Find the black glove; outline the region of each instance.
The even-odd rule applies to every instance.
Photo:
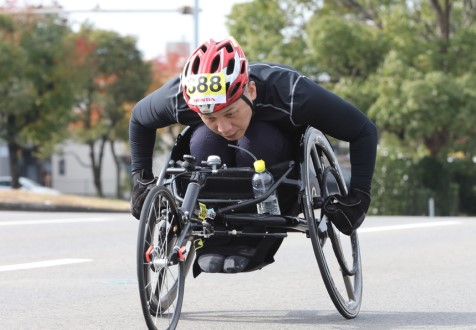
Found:
[[[343,196],[338,194],[332,195],[326,198],[323,205],[323,212],[336,227],[341,232],[347,235],[351,235],[353,231],[357,229],[361,225],[364,220],[370,204],[371,198],[369,194],[359,189],[353,188],[347,196]]]
[[[148,170],[143,170],[133,173],[132,178],[132,182],[133,186],[131,198],[131,212],[134,217],[139,220],[140,218],[141,210],[146,197],[152,187],[156,184],[157,180],[153,175],[152,171]]]

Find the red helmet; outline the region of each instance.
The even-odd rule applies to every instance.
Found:
[[[240,98],[243,93],[249,78],[248,66],[248,62],[241,47],[234,38],[230,37],[219,42],[210,39],[197,48],[189,58],[185,66],[181,79],[183,95],[188,106],[194,111],[200,113],[211,113],[216,112],[226,107]]]

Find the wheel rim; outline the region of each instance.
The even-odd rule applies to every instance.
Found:
[[[184,263],[180,262],[171,265],[169,257],[175,246],[176,241],[180,233],[179,214],[174,200],[167,190],[159,189],[151,191],[144,205],[148,211],[141,220],[142,237],[138,238],[141,242],[138,253],[139,270],[138,270],[141,299],[144,314],[148,327],[154,329],[174,329],[179,321],[183,296],[184,278]]]
[[[309,230],[316,258],[319,265],[320,271],[328,292],[337,310],[346,318],[353,318],[357,316],[360,310],[362,290],[361,261],[357,233],[352,234],[350,238],[341,234],[327,219],[326,217],[315,211],[312,202],[314,197],[319,197],[323,199],[329,194],[325,186],[319,186],[318,181],[313,179],[312,172],[316,173],[323,159],[314,144],[310,143],[307,147],[306,157],[304,161],[306,165],[303,170],[305,177],[304,213],[308,222]],[[355,273],[349,276],[342,268],[338,261],[336,253],[342,254],[343,258],[345,264],[349,263],[351,268]]]

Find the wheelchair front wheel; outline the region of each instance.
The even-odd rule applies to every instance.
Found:
[[[146,323],[149,329],[175,329],[179,320],[183,301],[185,274],[185,262],[181,261],[173,263],[168,259],[175,246],[182,227],[177,206],[173,197],[167,189],[161,186],[155,186],[149,193],[144,203],[140,219],[137,252],[137,272],[141,304]]]
[[[342,316],[349,319],[354,318],[359,314],[362,298],[362,275],[360,251],[357,233],[355,232],[349,237],[340,233],[325,216],[316,213],[317,204],[330,194],[327,187],[327,174],[331,173],[337,182],[337,186],[342,194],[346,194],[346,187],[339,168],[332,150],[327,141],[319,131],[312,129],[305,135],[305,156],[302,170],[304,177],[305,193],[303,197],[303,211],[308,224],[309,235],[311,239],[315,256],[319,266],[320,272],[327,290],[334,305]],[[352,267],[348,267],[348,262]]]

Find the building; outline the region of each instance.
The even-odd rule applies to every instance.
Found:
[[[66,194],[73,194],[91,196],[97,196],[94,180],[91,163],[89,147],[83,144],[78,144],[72,141],[67,141],[58,148],[59,152],[55,153],[51,158],[51,167],[52,187]],[[101,181],[104,196],[111,197],[116,197],[117,177],[117,169],[109,144],[107,144],[104,149],[103,163],[101,174]],[[128,162],[129,154],[126,143],[116,143],[116,152],[120,159],[120,184],[128,189],[127,184],[130,179]],[[97,148],[94,153],[98,155],[99,151]]]
[[[5,142],[1,141],[0,142],[0,176],[6,176],[10,174],[9,158],[8,155],[9,155],[7,146]]]

